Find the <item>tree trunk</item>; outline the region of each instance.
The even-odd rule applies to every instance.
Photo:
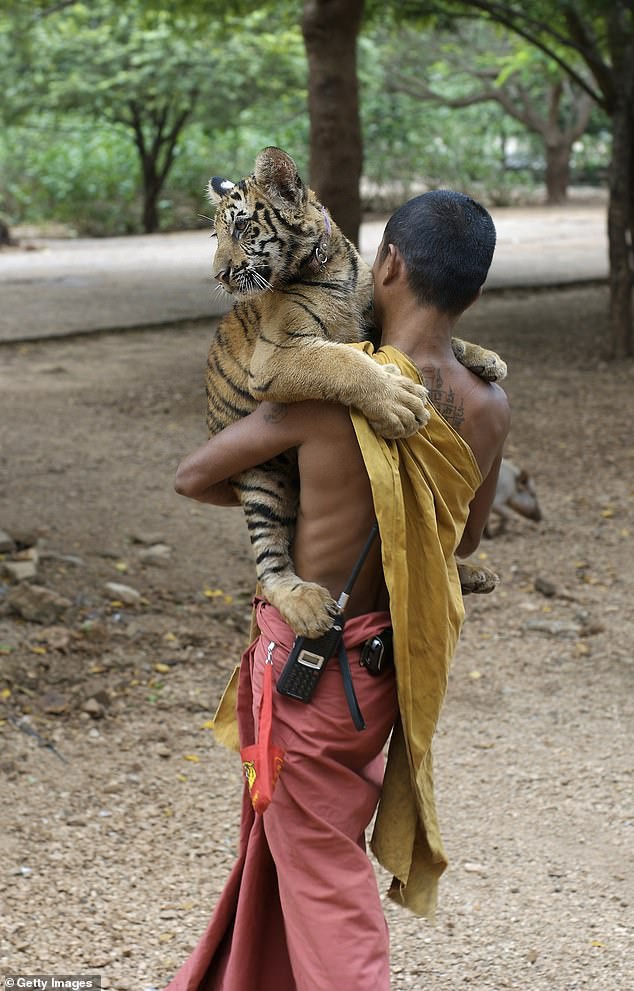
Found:
[[[359,183],[361,177],[363,152],[359,110],[356,59],[357,40],[363,12],[364,0],[304,0],[302,27],[308,62],[308,105],[310,120],[310,184],[319,198],[330,210],[337,224],[353,243],[358,243],[361,214]]]
[[[563,203],[567,200],[568,188],[570,176],[570,165],[571,145],[567,140],[563,139],[555,145],[545,143],[546,168],[545,181],[548,205],[555,205]]]
[[[608,230],[610,269],[610,318],[609,357],[617,359],[634,354],[632,326],[632,291],[634,268],[632,253],[632,218],[630,197],[631,193],[634,132],[630,107],[626,101],[620,100],[612,115],[613,133],[613,144],[609,183]]]
[[[10,246],[15,243],[11,237],[9,228],[5,221],[0,218],[0,246]]]
[[[155,233],[159,227],[159,219],[158,202],[162,186],[161,182],[157,174],[156,163],[152,160],[144,160],[143,165],[143,201],[142,222],[145,233]]]

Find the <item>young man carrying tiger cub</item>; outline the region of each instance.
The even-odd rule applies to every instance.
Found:
[[[394,879],[390,896],[420,914],[433,914],[437,881],[446,864],[434,806],[431,744],[464,611],[453,553],[467,556],[477,547],[490,509],[510,417],[505,392],[468,371],[453,354],[450,335],[462,312],[478,298],[493,256],[495,232],[489,213],[468,197],[448,191],[427,193],[407,203],[389,221],[373,267],[375,316],[381,331],[381,350],[358,345],[380,365],[395,364],[402,374],[425,384],[433,396],[427,424],[409,438],[389,441],[378,436],[360,413],[332,402],[261,403],[256,410],[219,433],[183,461],[176,476],[179,493],[220,506],[236,504],[231,478],[252,466],[296,448],[299,468],[299,502],[292,559],[298,578],[324,586],[337,599],[376,518],[382,541],[372,547],[348,601],[344,634],[354,687],[367,728],[358,733],[351,719],[338,665],[331,660],[309,705],[273,692],[273,737],[286,756],[272,801],[264,815],[255,816],[246,797],[242,816],[240,856],[205,935],[167,991],[389,991],[389,940],[373,870],[365,852],[364,832],[380,800],[371,848]],[[265,666],[272,661],[274,678],[283,670],[294,635],[273,606],[261,600],[256,614],[262,634],[244,657],[237,706],[241,734],[256,732]],[[361,643],[392,625],[395,663],[375,678],[358,663]],[[384,777],[382,750],[393,729]]]

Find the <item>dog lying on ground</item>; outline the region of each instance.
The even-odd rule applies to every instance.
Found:
[[[525,470],[521,469],[510,460],[504,458],[501,464],[494,501],[491,509],[491,513],[485,529],[485,535],[490,538],[497,536],[504,532],[508,521],[513,518],[513,513],[519,514],[525,518],[535,522],[541,521],[542,516],[533,481]],[[496,524],[493,523],[493,517],[497,517]]]

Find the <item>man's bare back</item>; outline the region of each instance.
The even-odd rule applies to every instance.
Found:
[[[300,475],[302,482],[296,535],[293,554],[298,576],[325,585],[336,599],[343,588],[374,521],[374,512],[369,481],[347,408],[321,402],[308,402],[292,406],[274,405],[270,414],[277,417],[296,416],[305,423],[305,437],[298,447]],[[500,437],[506,434],[506,396],[499,387],[484,382],[467,370],[451,356],[441,362],[426,363],[420,371],[436,409],[463,438],[471,449],[483,477],[483,484],[473,502],[463,547],[465,555],[470,553],[470,541],[478,543],[493,498],[501,454]],[[347,610],[349,616],[389,607],[382,577],[378,541],[357,582]]]
[[[318,401],[287,404],[262,403],[254,413],[223,431],[183,462],[180,471],[183,482],[181,490],[203,502],[236,504],[229,478],[259,459],[264,460],[291,448],[297,448],[300,478],[300,501],[293,555],[298,577],[326,586],[336,600],[342,591],[373,524],[375,518],[369,481],[347,407]],[[430,349],[430,359],[422,361],[421,373],[428,388],[434,388],[435,406],[470,447],[484,480],[471,505],[469,518],[457,553],[465,557],[477,547],[493,500],[504,438],[508,428],[508,402],[501,388],[484,382],[465,369],[450,353],[440,358]],[[380,547],[377,540],[356,583],[346,613],[351,616],[389,607],[380,563]]]

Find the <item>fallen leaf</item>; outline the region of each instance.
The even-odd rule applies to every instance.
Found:
[[[196,763],[200,762],[200,757],[194,754],[187,754],[183,756],[185,760]]]
[[[200,728],[203,729],[209,729],[209,730],[213,729],[214,725],[214,721],[215,720],[211,719],[206,721],[202,724]]]
[[[157,662],[154,666],[154,670],[160,673],[167,673],[171,670],[170,666],[161,662]]]
[[[128,564],[124,561],[117,561],[114,566],[117,571],[121,573],[127,572],[128,568]]]

